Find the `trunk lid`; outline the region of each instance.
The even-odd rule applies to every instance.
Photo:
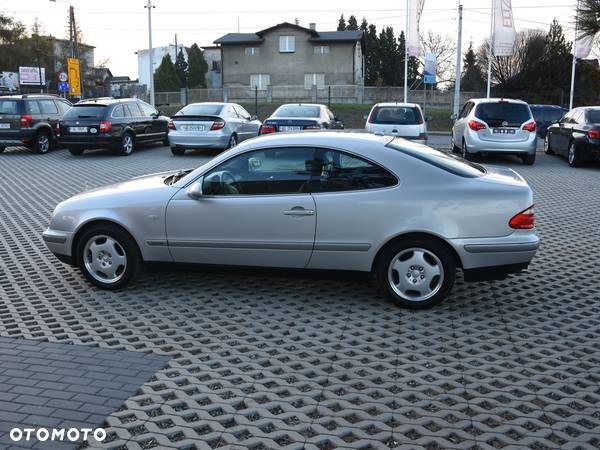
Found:
[[[21,129],[21,115],[23,114],[21,102],[15,99],[0,99],[0,133],[8,131],[17,131]]]
[[[376,133],[380,133],[384,135],[391,136],[395,136],[405,138],[415,138],[420,137],[421,133],[421,125],[417,124],[408,125],[390,124],[379,124],[371,123],[369,126],[371,132]]]
[[[170,117],[176,131],[183,132],[192,135],[203,135],[208,134],[211,130],[211,128],[215,122],[220,122],[225,123],[221,117],[214,115],[177,115]]]
[[[75,105],[67,111],[60,122],[60,126],[61,136],[93,136],[99,134],[100,123],[104,118],[107,107],[105,105],[96,104],[92,105]]]
[[[313,128],[320,127],[319,123],[317,119],[300,118],[288,117],[281,117],[283,118],[269,119],[265,120],[263,125],[274,126],[278,132],[287,132],[300,131],[304,130],[308,128]]]

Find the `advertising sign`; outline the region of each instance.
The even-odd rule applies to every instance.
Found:
[[[409,28],[406,42],[408,54],[409,56],[418,57],[420,49],[419,26],[420,20],[424,5],[424,0],[409,0],[409,8],[407,12],[409,16]]]
[[[40,85],[40,68],[36,67],[19,67],[19,79],[21,85]],[[42,80],[41,84],[44,85],[46,84],[45,79],[45,68],[41,68],[41,76]]]
[[[17,72],[0,72],[0,91],[5,92],[14,92],[18,91],[19,87],[19,80]]]
[[[431,53],[425,53],[424,64],[424,84],[437,84],[437,78],[436,74],[437,68],[437,58],[435,54]]]
[[[493,52],[495,56],[509,56],[513,54],[513,50],[516,34],[514,23],[511,0],[496,0],[494,13],[493,44]]]
[[[80,70],[79,59],[73,58],[68,58],[68,81],[70,89],[69,91],[70,95],[75,96],[81,96],[81,91]]]

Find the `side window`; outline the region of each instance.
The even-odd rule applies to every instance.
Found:
[[[313,164],[314,149],[301,147],[284,148],[262,149],[244,153],[236,156],[219,165],[204,176],[203,191],[206,195],[264,195],[295,194],[308,192]]]
[[[473,104],[471,102],[467,102],[464,106],[459,116],[459,118],[463,118],[467,116],[471,109]]]
[[[57,115],[58,113],[58,109],[56,105],[53,100],[39,100],[38,102],[40,106],[41,114]]]
[[[125,113],[124,110],[123,105],[119,105],[115,106],[111,114],[112,117],[115,118],[121,118],[125,117]]]
[[[331,192],[375,189],[394,186],[398,183],[397,178],[382,167],[361,158],[337,150],[320,149],[316,150],[315,165],[313,172],[313,179],[311,188],[313,192]]]
[[[138,117],[143,116],[143,114],[139,105],[137,102],[133,102],[128,105],[128,106],[131,113],[133,117]]]
[[[31,100],[26,102],[27,108],[28,113],[32,115],[37,115],[41,114],[40,106],[38,102],[39,101],[35,101]]]
[[[247,120],[250,120],[251,116],[246,109],[241,106],[236,104],[234,107],[236,110],[239,116]]]
[[[149,117],[157,113],[156,109],[154,108],[150,105],[143,102],[139,102],[138,105],[140,106],[144,116]]]
[[[71,105],[65,101],[59,100],[55,102],[61,115],[65,113],[69,108],[70,110]]]

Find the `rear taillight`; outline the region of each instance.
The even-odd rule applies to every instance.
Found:
[[[225,122],[223,121],[215,121],[211,126],[210,130],[212,131],[217,130],[223,129],[225,126]]]
[[[424,123],[424,119],[422,114],[420,113],[418,113],[418,124],[422,124]]]
[[[535,220],[534,209],[533,204],[532,206],[521,212],[512,217],[509,222],[509,226],[514,229],[530,229],[534,228],[535,224]]]
[[[21,127],[29,127],[31,124],[33,120],[32,116],[30,115],[21,115],[20,119],[20,123]]]
[[[523,126],[523,130],[530,132],[535,132],[536,130],[536,123],[534,120],[533,122],[529,122],[524,125]]]
[[[486,128],[486,126],[484,123],[474,120],[470,120],[468,123],[469,128],[474,131],[478,131],[482,130]]]
[[[100,122],[100,124],[99,129],[100,133],[105,133],[109,132],[112,128],[112,123],[109,121],[104,121],[104,120]]]
[[[173,120],[169,120],[168,125],[168,129],[175,130],[176,130],[175,124],[174,124]]]
[[[600,139],[600,131],[598,130],[589,130],[587,133],[588,138],[593,139]]]
[[[260,129],[260,134],[267,134],[274,133],[276,132],[276,128],[274,126],[270,125],[262,125],[262,126]]]

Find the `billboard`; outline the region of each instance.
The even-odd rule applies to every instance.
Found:
[[[19,80],[18,73],[14,72],[0,72],[0,91],[5,92],[15,92],[19,90]]]
[[[72,96],[76,96],[80,97],[81,93],[80,70],[79,59],[75,58],[68,58],[68,72],[69,94]]]
[[[437,84],[437,78],[436,74],[437,68],[437,58],[435,54],[431,53],[425,53],[424,64],[424,84]]]
[[[19,67],[19,79],[21,85],[40,85],[40,70],[41,72],[41,84],[44,85],[46,84],[45,77],[45,68],[31,67]]]

